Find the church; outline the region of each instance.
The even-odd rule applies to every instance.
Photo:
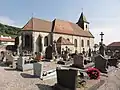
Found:
[[[20,34],[19,39],[19,43],[18,48],[20,53],[21,52],[28,51],[32,53],[39,52],[40,52],[44,53],[47,46],[52,45],[54,44],[52,43],[56,43],[57,52],[60,53],[61,53],[62,50],[66,48],[66,47],[70,49],[72,53],[73,53],[77,50],[80,54],[83,50],[88,51],[89,48],[93,49],[94,43],[94,37],[90,31],[89,28],[89,23],[86,19],[86,18],[82,12],[79,19],[76,23],[73,23],[69,21],[60,20],[58,19],[54,19],[53,21],[49,21],[36,18],[32,17],[22,29],[22,31],[18,34]]]

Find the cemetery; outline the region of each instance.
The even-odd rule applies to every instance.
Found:
[[[3,52],[1,52],[1,65],[4,64],[10,68],[18,71],[18,70],[22,72],[26,72],[26,74],[30,71],[33,76],[33,78],[38,78],[43,81],[55,79],[56,77],[57,81],[51,88],[54,90],[79,90],[76,88],[81,88],[81,89],[86,86],[89,86],[89,88],[93,86],[94,84],[98,83],[101,83],[100,78],[103,76],[101,75],[106,75],[110,72],[109,68],[114,66],[114,68],[118,69],[119,62],[119,58],[115,54],[114,56],[108,53],[106,53],[106,49],[103,44],[103,35],[104,35],[101,31],[101,41],[99,49],[99,52],[95,51],[93,51],[97,53],[93,53],[89,47],[89,50],[87,54],[86,53],[84,50],[82,53],[78,53],[76,50],[75,53],[71,53],[68,47],[67,46],[63,49],[61,54],[60,54],[56,51],[58,50],[54,42],[54,46],[50,45],[46,48],[45,54],[39,53],[36,52],[33,56],[30,52],[27,52],[27,51],[20,54],[14,53],[9,51]],[[95,83],[92,85],[90,87],[89,85],[91,84],[87,82],[93,81],[93,79]],[[99,88],[99,85],[98,86]]]

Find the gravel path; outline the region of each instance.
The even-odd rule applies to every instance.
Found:
[[[6,67],[7,68],[3,67],[0,67],[0,90],[48,90],[48,89],[50,90],[50,86],[55,84],[56,83],[56,79],[49,80],[43,81],[38,78],[33,78],[32,71],[23,72],[12,70]]]
[[[33,71],[19,72],[21,71],[11,70],[10,68],[6,67],[0,67],[0,90],[51,90],[50,86],[54,85],[56,83],[56,79],[54,79],[43,81],[38,78],[33,77]],[[87,90],[120,90],[120,69],[111,68],[109,74],[108,72],[108,77],[101,76],[101,82],[99,84],[95,85],[94,85],[90,88]]]

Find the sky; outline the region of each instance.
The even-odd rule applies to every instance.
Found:
[[[70,21],[76,23],[78,20],[82,11],[83,11],[85,16],[86,16],[87,21],[91,22],[90,23],[89,27],[91,31],[95,38],[95,43],[101,42],[100,41],[100,35],[99,35],[102,31],[104,34],[104,43],[107,45],[115,41],[120,41],[120,4],[120,0],[0,0],[0,22],[4,24],[11,25],[19,27],[23,27],[32,16],[35,17],[42,19],[49,20],[51,21],[56,18],[59,19]]]

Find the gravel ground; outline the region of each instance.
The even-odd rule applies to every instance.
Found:
[[[19,72],[21,71],[11,70],[10,68],[6,67],[0,67],[0,90],[51,90],[50,86],[54,85],[56,83],[56,79],[54,79],[43,81],[38,78],[33,77],[33,71]],[[101,75],[101,79],[100,83],[94,85],[87,90],[120,90],[120,69],[116,69],[112,67],[109,70],[108,77],[102,76]],[[86,90],[85,88],[84,90]]]
[[[50,87],[51,86],[55,84],[56,83],[56,79],[49,80],[43,81],[38,78],[33,78],[32,71],[22,72],[14,70],[12,70],[6,67],[0,67],[0,90],[49,90],[47,89],[51,90]]]

